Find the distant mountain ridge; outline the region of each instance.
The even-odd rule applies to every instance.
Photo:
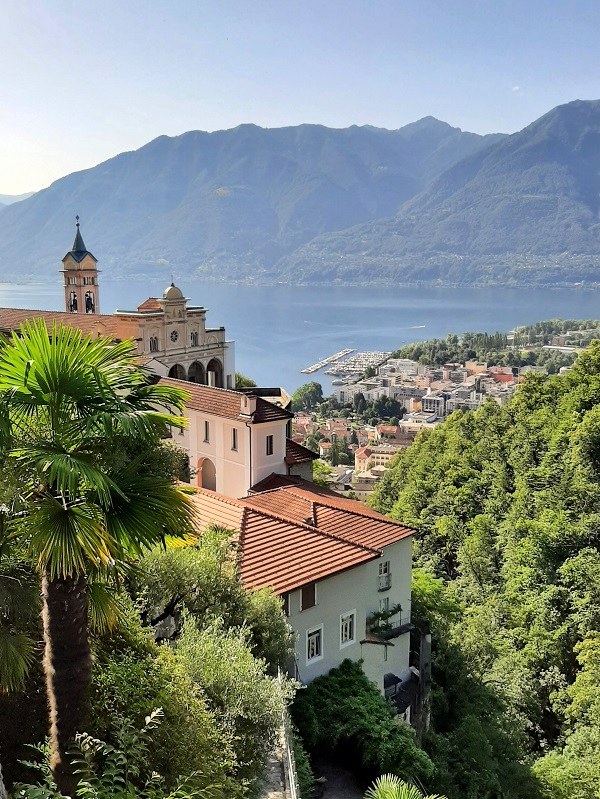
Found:
[[[29,192],[17,195],[0,194],[0,206],[5,206],[21,201],[30,197],[35,193],[33,192]]]
[[[430,117],[394,131],[369,127],[333,129],[313,124],[269,130],[250,125],[213,133],[192,132],[173,138],[162,136],[134,152],[123,153],[93,168],[69,175],[24,201],[0,210],[0,276],[4,281],[27,275],[50,276],[70,243],[75,212],[81,216],[85,240],[106,273],[117,276],[191,274],[220,279],[276,279],[278,261],[320,234],[391,215],[449,166],[504,137],[468,134]]]
[[[477,136],[428,117],[394,131],[367,126],[333,129],[313,124],[268,130],[252,125],[211,133],[193,131],[174,138],[162,136],[134,152],[123,153],[91,169],[69,175],[26,200],[0,210],[0,280],[55,275],[58,263],[70,243],[74,213],[80,213],[86,243],[99,259],[105,274],[122,277],[187,275],[219,280],[248,280],[262,282],[447,283],[465,285],[558,285],[600,282],[600,101],[575,101],[556,108],[514,135]]]
[[[442,173],[420,193],[406,202],[396,215],[336,233],[324,234],[298,250],[282,263],[282,273],[303,281],[325,276],[327,280],[360,281],[375,269],[381,281],[435,281],[468,284],[567,284],[600,281],[600,101],[576,101],[556,108],[524,129],[469,156]]]

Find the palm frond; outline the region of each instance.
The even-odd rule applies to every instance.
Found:
[[[49,572],[51,578],[68,576],[85,572],[90,563],[108,566],[112,561],[117,550],[116,543],[106,527],[104,517],[98,506],[84,501],[67,504],[52,496],[47,496],[35,502],[29,515],[23,518],[20,523],[23,533],[27,539],[31,556],[39,569]]]
[[[104,582],[96,581],[89,581],[88,586],[89,612],[91,629],[98,634],[103,634],[115,629],[122,614],[120,605],[115,594],[115,589]]]
[[[23,632],[16,631],[6,625],[0,625],[0,690],[7,692],[17,691],[22,688],[27,674],[34,660],[35,642]]]

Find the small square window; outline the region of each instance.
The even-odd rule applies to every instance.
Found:
[[[322,626],[308,630],[306,634],[307,638],[307,663],[322,659],[323,656],[322,651],[322,638],[323,630]]]
[[[355,642],[356,616],[356,610],[352,610],[340,616],[340,649]]]
[[[266,438],[266,455],[269,456],[273,455],[274,447],[273,435],[267,435]]]
[[[207,420],[204,423],[204,442],[209,444],[210,440],[210,424]]]
[[[316,604],[316,583],[313,582],[302,587],[301,592],[301,610],[305,610],[315,606]]]
[[[233,450],[237,450],[238,448],[238,430],[235,428],[232,429],[231,448]]]

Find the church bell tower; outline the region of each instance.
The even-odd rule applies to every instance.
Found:
[[[79,216],[76,216],[76,233],[72,250],[67,253],[62,260],[63,266],[62,274],[64,278],[65,310],[70,313],[87,314],[100,314],[97,260],[86,248],[80,231]]]

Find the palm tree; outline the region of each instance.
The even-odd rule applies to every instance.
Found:
[[[446,799],[438,795],[432,795],[424,796],[416,786],[407,783],[396,776],[391,774],[387,774],[379,777],[367,791],[365,795],[365,799]]]
[[[73,795],[77,780],[73,773],[67,749],[75,734],[85,728],[91,662],[88,603],[89,577],[114,570],[169,534],[180,535],[190,528],[193,511],[190,502],[170,477],[155,475],[136,453],[158,444],[160,435],[168,425],[181,426],[184,420],[168,411],[182,408],[185,393],[149,383],[148,375],[135,364],[135,344],[85,336],[75,328],[53,326],[50,333],[42,320],[26,323],[0,351],[0,453],[11,462],[19,479],[19,493],[10,510],[17,537],[41,575],[44,660],[50,719],[51,772],[62,794]]]

